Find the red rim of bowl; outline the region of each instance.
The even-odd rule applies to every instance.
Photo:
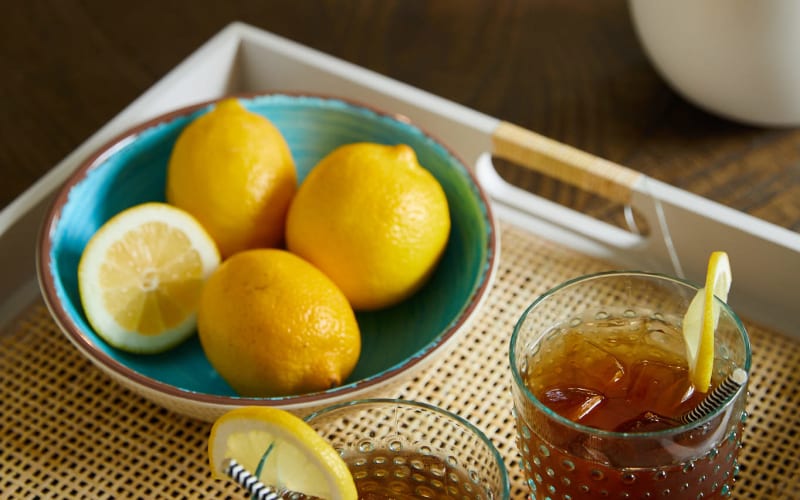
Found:
[[[472,171],[458,155],[436,137],[414,123],[404,115],[388,113],[372,106],[342,97],[311,93],[275,91],[267,92],[237,93],[183,107],[157,116],[132,127],[110,140],[90,155],[64,182],[44,218],[37,247],[37,274],[45,303],[55,321],[73,344],[95,363],[99,363],[101,367],[142,387],[178,399],[211,405],[223,405],[299,406],[304,404],[332,400],[378,386],[425,360],[450,340],[472,316],[485,295],[495,269],[496,259],[496,226],[491,207],[485,194]],[[294,97],[304,97],[343,102],[354,107],[366,109],[374,113],[415,127],[424,135],[442,147],[459,162],[472,182],[485,210],[489,226],[489,239],[487,251],[487,260],[480,284],[470,297],[468,304],[456,322],[449,327],[438,339],[400,364],[363,379],[328,390],[292,396],[258,398],[208,394],[180,388],[142,374],[124,365],[108,355],[86,336],[65,311],[58,300],[51,268],[52,241],[50,235],[59,221],[61,210],[67,201],[71,188],[80,181],[108,154],[114,151],[115,146],[130,138],[134,138],[143,131],[206,107],[227,98],[235,97],[245,99],[279,95]]]

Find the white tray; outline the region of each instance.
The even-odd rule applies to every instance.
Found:
[[[475,170],[479,180],[490,196],[498,216],[543,237],[619,266],[678,274],[696,282],[702,281],[709,252],[722,248],[730,254],[735,278],[731,304],[743,317],[788,335],[800,338],[800,324],[795,317],[796,285],[800,280],[800,235],[676,188],[423,91],[247,25],[235,23],[225,28],[125,109],[0,213],[0,251],[3,280],[0,284],[0,328],[38,297],[35,269],[35,246],[41,220],[57,188],[85,157],[108,140],[138,122],[178,107],[232,93],[276,90],[308,92],[342,96],[406,116],[448,144]],[[647,219],[651,234],[639,236],[531,194],[501,180],[491,163],[492,155],[507,158],[631,206]]]

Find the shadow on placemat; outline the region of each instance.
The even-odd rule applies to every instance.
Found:
[[[210,425],[170,412],[119,386],[82,356],[57,329],[45,307],[39,302],[23,313],[19,321],[0,336],[0,496],[59,498],[215,498],[240,494],[233,483],[211,479],[205,450]],[[505,458],[512,479],[512,498],[524,498],[526,488],[517,459],[507,364],[508,343],[515,319],[534,297],[567,278],[608,268],[605,264],[551,243],[514,227],[503,224],[501,261],[496,282],[472,327],[447,356],[389,395],[426,401],[458,413],[473,422],[493,440]],[[753,365],[739,481],[734,488],[734,499],[792,498],[800,488],[800,374],[800,342],[748,325],[753,347]]]

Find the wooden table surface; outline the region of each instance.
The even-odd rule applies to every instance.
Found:
[[[796,231],[800,231],[800,129],[773,129],[745,126],[708,114],[683,99],[667,86],[648,61],[637,38],[624,0],[365,0],[361,1],[275,0],[270,1],[152,0],[113,3],[103,0],[36,0],[8,3],[0,22],[0,205],[4,207],[189,54],[230,22],[237,19],[264,29],[640,171],[658,179]],[[510,165],[500,165],[502,176],[541,194],[604,218],[614,209],[593,198]]]

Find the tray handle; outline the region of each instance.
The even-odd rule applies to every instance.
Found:
[[[508,122],[501,121],[492,133],[493,155],[514,162],[520,165],[613,201],[626,205],[630,203],[634,186],[643,174],[546,137]]]

